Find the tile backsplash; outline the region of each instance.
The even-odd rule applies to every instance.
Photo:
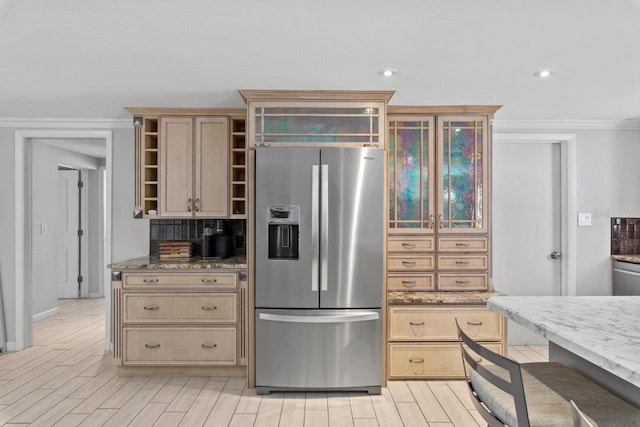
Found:
[[[611,255],[640,255],[640,218],[611,218]]]
[[[150,222],[150,255],[155,256],[159,255],[159,243],[166,241],[190,241],[195,243],[195,255],[200,255],[201,251],[202,234],[205,227],[213,227],[215,219],[152,219]],[[246,220],[225,220],[227,232],[231,235],[232,255],[246,255]]]

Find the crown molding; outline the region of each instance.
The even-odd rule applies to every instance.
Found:
[[[527,131],[554,130],[553,131],[565,130],[640,130],[640,119],[614,120],[509,120],[493,119],[493,132],[505,132],[516,131],[520,132]]]
[[[5,118],[0,118],[0,128],[39,129],[37,128],[56,129],[120,129],[133,128],[133,124],[131,119],[57,119],[53,118],[47,119],[6,118]]]

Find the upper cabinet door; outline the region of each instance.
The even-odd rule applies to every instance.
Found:
[[[160,121],[161,126],[160,137],[160,156],[161,160],[160,175],[161,190],[160,199],[160,215],[170,217],[191,217],[193,205],[192,169],[193,159],[193,122],[192,118],[174,117],[163,117]]]
[[[199,217],[227,217],[229,200],[228,194],[229,188],[228,182],[229,176],[228,166],[229,160],[228,136],[229,126],[228,117],[197,117],[195,121],[196,128],[195,151],[194,161],[195,165],[195,173],[194,216]]]
[[[388,125],[389,129],[388,140],[388,192],[389,200],[388,227],[389,233],[416,233],[433,234],[435,223],[435,181],[434,118],[430,116],[417,117],[413,116],[389,116]]]
[[[457,117],[449,116],[438,116],[438,169],[439,173],[438,186],[439,201],[437,222],[440,234],[453,233],[485,233],[488,229],[488,197],[489,192],[488,171],[489,165],[485,163],[488,158],[488,123],[486,117],[464,116]]]

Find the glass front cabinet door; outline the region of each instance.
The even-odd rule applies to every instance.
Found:
[[[456,233],[486,233],[488,226],[488,165],[484,163],[488,157],[488,126],[487,119],[482,117],[447,117],[439,116],[438,121],[438,190],[437,224],[439,234]]]
[[[388,146],[388,190],[389,204],[388,221],[390,234],[414,233],[427,234],[433,234],[435,223],[435,212],[434,201],[435,187],[434,183],[435,155],[434,139],[435,133],[433,117],[389,117],[388,125],[389,129]]]

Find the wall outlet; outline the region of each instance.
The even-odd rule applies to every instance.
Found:
[[[592,224],[592,214],[590,213],[579,213],[578,216],[578,226],[591,226]]]
[[[40,229],[40,233],[43,234],[47,234],[48,229],[47,224],[41,224]]]

